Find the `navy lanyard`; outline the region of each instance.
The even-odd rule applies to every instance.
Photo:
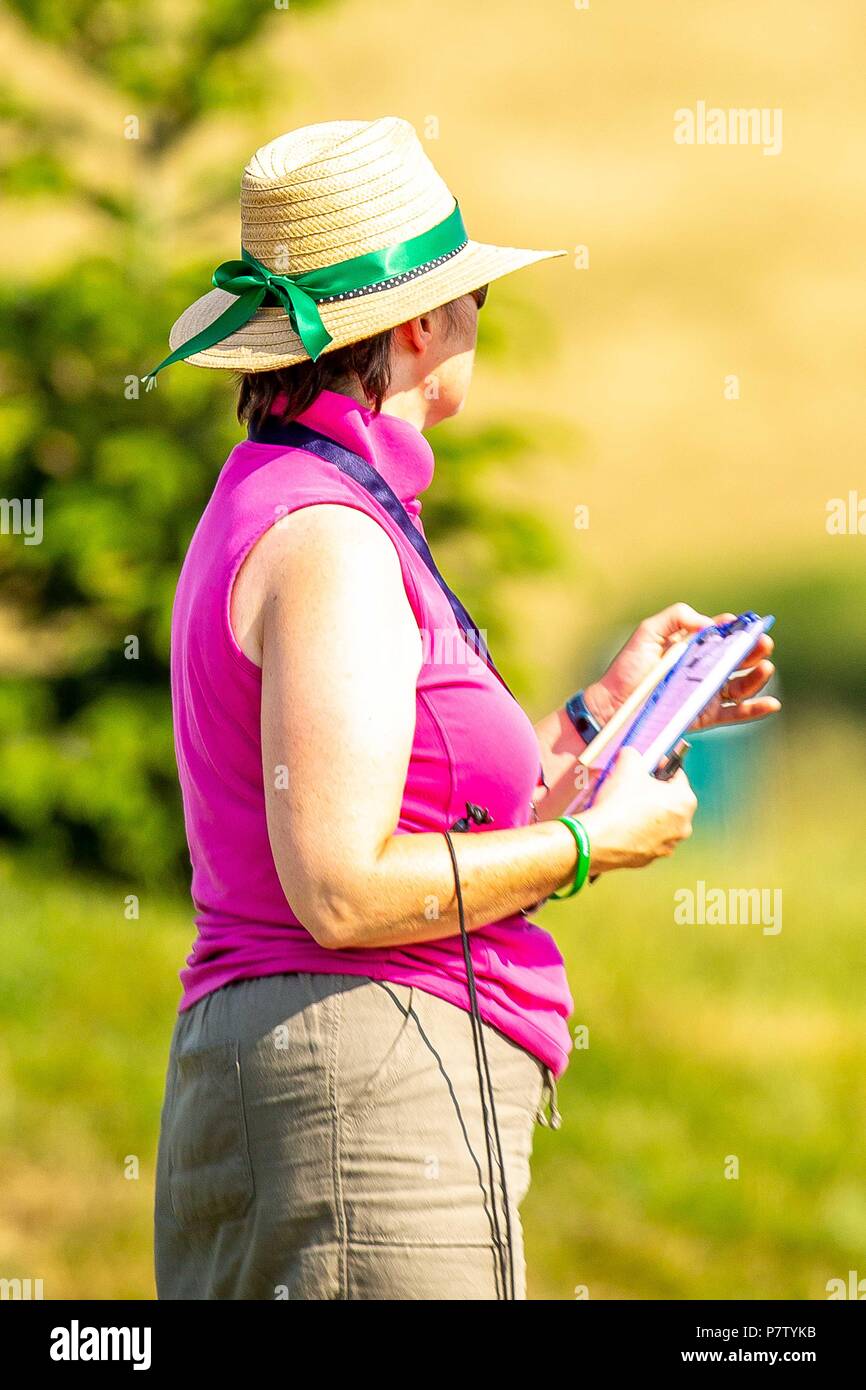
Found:
[[[323,435],[297,422],[281,423],[273,418],[257,427],[250,427],[248,434],[250,442],[281,445],[309,452],[332,464],[362,487],[385,509],[423,561],[447,599],[470,648],[480,655],[508,692],[512,693],[495,666],[482,634],[464,606],[450,588],[438,569],[426,541],[396,494],[379,472],[365,459]]]
[[[332,464],[340,471],[355,481],[385,509],[421,558],[447,599],[470,648],[480,655],[508,693],[515,698],[494,663],[482,634],[467,610],[450,588],[438,569],[425,539],[413,522],[400,499],[378,471],[362,457],[323,435],[296,421],[284,423],[271,417],[261,425],[249,428],[248,435],[250,442],[277,445],[304,450]],[[547,787],[543,769],[540,765],[538,784]]]

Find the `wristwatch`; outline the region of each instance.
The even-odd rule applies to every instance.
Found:
[[[566,702],[565,709],[568,716],[576,730],[585,743],[589,744],[601,731],[601,727],[587,706],[583,690],[579,690]]]

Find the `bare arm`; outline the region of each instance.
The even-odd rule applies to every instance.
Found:
[[[575,778],[578,766],[577,759],[587,746],[576,730],[563,705],[536,723],[535,730],[538,738],[547,790],[540,789],[536,796],[536,808],[539,818],[546,821],[561,815],[573,801],[576,793]]]
[[[262,652],[262,755],[269,834],[277,870],[289,904],[316,940],[326,948],[377,947],[428,941],[455,935],[458,925],[452,866],[442,834],[395,834],[414,734],[416,681],[421,662],[421,638],[404,590],[398,558],[389,539],[371,518],[348,507],[319,505],[291,515],[259,543],[253,609]],[[572,880],[577,851],[569,828],[552,820],[517,829],[454,836],[468,929],[512,915]],[[664,784],[645,775],[636,754],[611,776],[596,806],[581,817],[591,839],[593,873],[646,864],[688,836],[695,802],[683,773]]]
[[[321,505],[293,514],[267,537],[270,550],[262,609],[262,749],[269,832],[277,869],[289,903],[316,940],[327,947],[399,945],[448,937],[458,931],[452,867],[442,834],[395,834],[414,733],[416,680],[421,662],[421,638],[404,590],[398,559],[390,540],[373,520],[351,508]],[[473,928],[508,916],[548,895],[569,880],[575,869],[576,848],[567,827],[555,822],[518,829],[454,837],[468,926]]]

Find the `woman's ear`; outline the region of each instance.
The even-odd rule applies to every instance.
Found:
[[[395,332],[401,345],[414,353],[419,354],[426,350],[433,338],[434,330],[433,315],[428,313],[409,320],[398,326]]]

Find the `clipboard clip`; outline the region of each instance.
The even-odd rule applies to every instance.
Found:
[[[685,739],[681,739],[674,748],[663,763],[654,774],[657,780],[669,781],[683,765],[685,757],[692,745]]]

